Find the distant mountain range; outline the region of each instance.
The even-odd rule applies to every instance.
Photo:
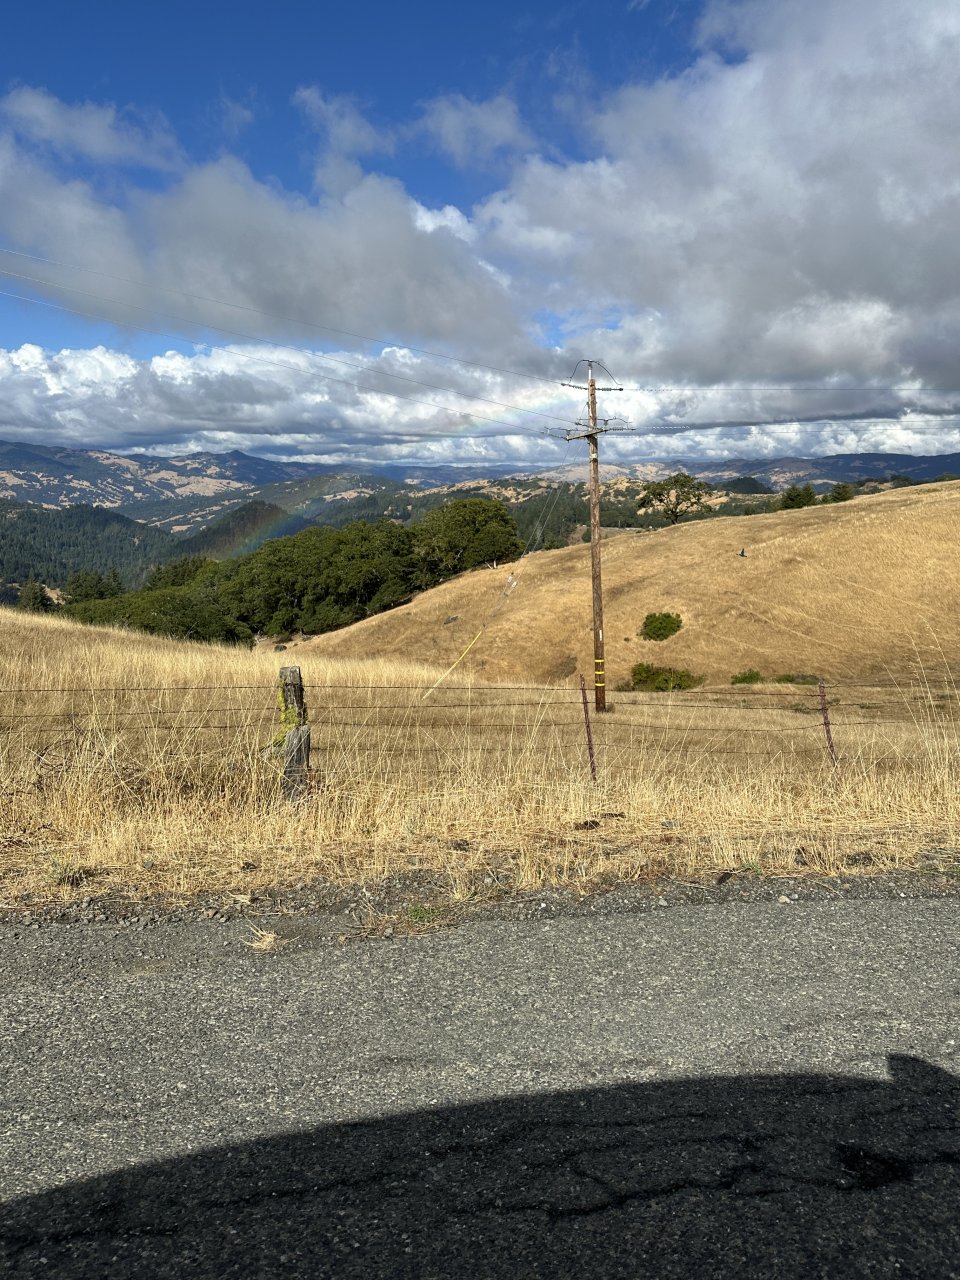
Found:
[[[535,473],[506,464],[461,467],[396,464],[358,468],[348,472],[330,465],[273,461],[236,451],[161,457],[145,454],[119,455],[101,451],[0,441],[0,498],[55,508],[81,504],[119,509],[124,514],[180,533],[195,529],[253,496],[294,510],[302,509],[301,483],[313,502],[323,495],[329,502],[344,494],[401,484],[423,489],[445,488],[472,481],[499,483],[511,476],[528,479]],[[604,476],[648,480],[684,469],[716,484],[741,476],[752,476],[777,489],[799,482],[824,487],[843,481],[857,481],[897,474],[921,482],[947,475],[960,476],[960,454],[926,456],[874,453],[768,459],[732,458],[721,462],[659,459],[631,465],[603,467]],[[585,479],[585,467],[561,472],[544,468],[540,479]]]
[[[143,454],[120,455],[102,451],[0,441],[0,500],[58,509],[76,505],[103,507],[178,535],[193,533],[252,499],[280,503],[292,512],[344,496],[354,497],[365,489],[392,489],[409,486],[426,492],[468,481],[491,480],[517,469],[505,464],[424,467],[419,465],[385,464],[359,472],[323,464],[276,461],[233,451],[218,454],[202,452],[166,457]]]
[[[310,464],[275,462],[237,452],[161,458],[0,442],[0,587],[34,577],[58,587],[78,568],[100,573],[116,568],[126,586],[140,585],[152,567],[186,556],[227,558],[253,550],[268,539],[291,535],[313,524],[342,526],[352,521],[386,518],[408,524],[443,502],[470,497],[496,498],[508,504],[525,544],[559,546],[579,537],[588,519],[587,466],[519,473],[513,468],[401,468],[398,464],[358,474]],[[601,519],[609,528],[636,525],[642,482],[686,469],[736,495],[753,491],[732,481],[749,476],[776,491],[794,483],[810,483],[822,491],[841,481],[887,480],[891,475],[919,483],[960,474],[960,454],[921,456],[875,453],[775,459],[732,458],[721,463],[657,460],[625,466],[604,465]]]
[[[810,483],[823,490],[839,482],[853,483],[871,480],[884,481],[894,474],[921,483],[944,478],[960,478],[960,453],[940,455],[912,455],[893,453],[851,453],[814,457],[742,458],[736,457],[720,461],[677,458],[673,460],[659,459],[637,464],[601,464],[601,476],[605,479],[621,478],[643,481],[658,479],[682,470],[722,487],[725,481],[747,476],[762,481],[777,491],[794,484]],[[540,472],[541,478],[582,481],[587,479],[587,464],[585,460],[582,465]]]
[[[234,451],[221,454],[198,453],[177,457],[156,457],[144,454],[122,456],[99,450],[75,449],[0,441],[0,498],[54,507],[82,504],[118,508],[139,502],[242,496],[263,485],[312,476],[334,469],[303,463],[275,462]]]
[[[810,483],[824,487],[841,482],[856,482],[874,479],[883,480],[892,475],[907,477],[916,482],[927,482],[943,478],[960,478],[960,453],[937,455],[913,455],[893,453],[849,453],[810,458],[788,457],[773,459],[755,459],[735,458],[719,463],[693,463],[686,468],[712,483],[720,484],[737,476],[752,476],[767,483],[775,489],[781,489],[795,483]]]

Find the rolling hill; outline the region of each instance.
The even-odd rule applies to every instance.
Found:
[[[894,490],[843,504],[689,524],[652,532],[626,531],[603,541],[603,574],[608,685],[615,686],[637,661],[684,667],[724,685],[738,671],[753,667],[766,675],[813,672],[833,679],[908,678],[919,671],[960,670],[960,481]],[[520,564],[466,574],[419,596],[410,604],[342,630],[305,641],[297,648],[329,657],[404,658],[446,667],[455,662],[486,623],[459,669],[480,679],[504,682],[551,682],[593,670],[589,547],[580,545],[532,555]],[[637,635],[646,613],[654,611],[680,612],[684,629],[664,642],[647,642]]]

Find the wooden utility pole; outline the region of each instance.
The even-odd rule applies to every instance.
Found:
[[[595,703],[597,712],[606,711],[605,682],[605,664],[601,570],[601,545],[599,470],[599,456],[597,430],[596,388],[592,362],[588,362],[588,417],[591,430],[587,436],[590,461],[591,547],[595,681]]]
[[[595,709],[598,713],[606,710],[605,662],[601,570],[601,537],[598,434],[608,429],[608,421],[604,422],[602,428],[598,423],[596,393],[597,389],[593,371],[594,362],[588,360],[588,382],[585,388],[588,394],[587,407],[588,420],[585,430],[566,434],[566,440],[586,438],[589,446],[590,472],[591,552],[594,650],[594,666]],[[602,389],[608,391],[623,389],[611,386]],[[579,384],[565,383],[566,387]]]

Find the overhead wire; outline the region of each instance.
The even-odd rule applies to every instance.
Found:
[[[313,321],[284,316],[265,309],[155,284],[157,292],[179,295],[194,301],[199,301],[256,314],[288,324],[298,325],[318,331],[384,346],[400,346],[413,353],[466,366],[500,373],[556,386],[558,380],[538,375],[416,347],[396,339],[378,338],[320,324]],[[140,283],[124,276],[94,268],[12,249],[0,247],[1,253],[72,270],[85,272],[132,285]]]
[[[654,394],[665,392],[679,392],[702,393],[733,391],[766,392],[800,392],[804,391],[869,393],[886,392],[903,392],[939,394],[960,394],[960,388],[918,387],[906,384],[880,384],[856,386],[837,386],[829,384],[743,384],[717,383],[713,384],[670,384],[623,386],[624,391]]]
[[[158,292],[262,316],[279,322],[382,346],[399,346],[412,353],[460,365],[538,382],[555,387],[560,379],[474,360],[412,345],[399,338],[383,338],[322,324],[313,320],[290,316],[252,305],[154,283],[152,287]],[[920,387],[910,384],[871,384],[852,386],[805,383],[779,384],[716,384],[661,383],[653,384],[622,385],[621,389],[628,392],[652,394],[667,392],[707,393],[732,391],[761,392],[831,392],[854,393],[899,392],[919,394],[960,394],[960,388]],[[124,275],[81,264],[0,246],[0,253],[25,260],[88,274],[136,286],[143,283]],[[39,280],[49,287],[84,292],[51,280]],[[0,274],[17,275],[0,267]]]
[[[630,434],[636,434],[665,437],[696,431],[717,433],[728,431],[760,429],[764,432],[802,430],[806,432],[813,430],[833,431],[854,430],[862,432],[883,423],[900,423],[900,419],[877,419],[873,418],[825,420],[819,417],[810,419],[797,417],[787,421],[773,422],[764,419],[748,422],[719,423],[713,422],[642,426],[634,427]],[[910,423],[907,429],[912,433],[944,432],[957,431],[959,427],[941,424],[928,426]]]

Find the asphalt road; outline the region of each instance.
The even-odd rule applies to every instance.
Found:
[[[82,925],[0,930],[0,1274],[6,1277],[162,1277],[875,1276],[960,1277],[960,901],[924,900],[727,903],[607,917],[480,921],[434,935],[342,944],[308,919],[289,924],[290,945],[269,956],[248,949],[245,923],[195,922],[139,930]]]

